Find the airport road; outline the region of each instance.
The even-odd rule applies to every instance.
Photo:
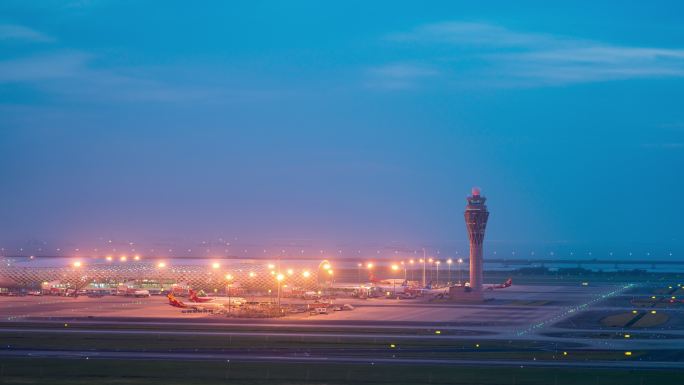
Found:
[[[304,354],[276,355],[269,353],[258,354],[210,353],[171,353],[151,352],[81,351],[59,350],[0,350],[0,357],[81,359],[164,360],[226,361],[249,362],[276,362],[305,363],[310,362],[335,363],[376,364],[412,365],[506,366],[521,367],[552,367],[613,368],[630,370],[637,369],[679,369],[684,368],[684,362],[632,361],[540,361],[530,360],[526,361],[494,359],[480,360],[394,358],[347,357],[329,356],[313,356]]]

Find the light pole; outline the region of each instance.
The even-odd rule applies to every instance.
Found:
[[[429,277],[429,281],[432,282],[433,280],[433,270],[432,265],[434,261],[433,258],[428,258],[428,263],[430,264]]]
[[[458,264],[459,283],[460,285],[462,281],[461,266],[463,264],[463,260],[462,258],[458,258],[457,262]]]
[[[281,294],[281,283],[284,279],[285,277],[283,274],[279,273],[276,275],[277,287],[277,301],[279,309],[280,309],[281,302],[280,298]]]
[[[410,258],[409,263],[411,265],[410,270],[411,273],[410,276],[411,281],[413,281],[414,275],[413,266],[415,262],[412,258],[411,260]]]
[[[393,281],[393,297],[397,298],[396,297],[396,278],[393,278],[392,283]],[[394,272],[398,271],[399,268],[398,265],[394,264],[391,265],[391,270]]]
[[[448,267],[448,281],[447,285],[450,286],[451,284],[451,266],[453,262],[451,258],[450,258],[446,260]]]
[[[357,263],[357,267],[358,281],[359,286],[361,286],[362,283],[361,278],[361,269],[363,265],[362,263]]]
[[[372,274],[372,270],[374,266],[373,262],[368,262],[366,265],[367,268],[369,272],[369,280],[372,281],[373,281]]]
[[[422,285],[424,289],[426,286],[426,253],[425,248],[422,249],[423,253],[423,258],[419,261],[423,263],[422,279]]]
[[[441,262],[438,259],[436,262],[435,260],[436,270],[436,281],[438,287],[439,285],[439,267]]]
[[[164,287],[162,281],[162,272],[164,268],[165,270],[166,264],[166,263],[162,261],[157,263],[158,279],[160,288],[160,292],[161,294],[164,290]]]
[[[230,289],[231,283],[229,283],[233,280],[233,276],[232,275],[228,273],[225,277],[227,282],[226,287],[226,292],[228,300],[228,311],[229,315],[231,311],[231,298]]]

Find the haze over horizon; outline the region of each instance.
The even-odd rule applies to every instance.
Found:
[[[486,247],[568,249],[593,247],[624,252],[632,247],[664,253],[684,251],[684,180],[680,174],[684,164],[684,29],[681,2],[659,1],[642,4],[611,2],[582,7],[533,1],[488,3],[440,2],[425,10],[397,2],[345,2],[336,6],[309,1],[270,4],[213,2],[211,7],[189,9],[180,2],[148,3],[99,1],[47,2],[3,1],[0,12],[0,246],[14,249],[46,240],[49,244],[94,246],[112,240],[150,245],[167,239],[182,245],[231,238],[261,246],[304,240],[314,247],[377,247],[382,245],[457,247],[467,239],[462,214],[471,186],[481,186],[491,213]]]

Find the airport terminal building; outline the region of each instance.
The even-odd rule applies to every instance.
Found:
[[[206,259],[194,258],[179,258],[168,260],[158,260],[138,257],[122,257],[108,257],[71,258],[59,257],[3,257],[0,273],[0,288],[6,290],[51,290],[55,291],[73,289],[96,291],[114,290],[122,285],[157,290],[166,290],[177,285],[213,292],[237,288],[244,290],[268,290],[278,287],[293,289],[311,289],[324,286],[331,280],[332,270],[329,262],[308,260],[283,262],[260,260],[249,260],[233,258]]]

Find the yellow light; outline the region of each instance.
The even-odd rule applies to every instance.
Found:
[[[446,262],[448,263],[446,264],[452,264],[453,263],[452,259],[448,259]]]
[[[630,334],[626,334],[625,333],[624,338],[630,338],[631,337]]]
[[[275,275],[277,273],[273,270],[271,270],[270,273],[271,275]]]
[[[433,261],[433,258],[429,258],[428,261],[430,263],[434,262]]]
[[[652,314],[656,314],[656,310],[652,310],[651,313]]]
[[[275,267],[275,265],[273,264],[269,264],[267,265],[268,269],[273,270]]]
[[[249,274],[248,274],[250,278],[254,278],[256,275],[257,274],[253,272],[249,272]]]
[[[476,344],[475,347],[478,348],[481,346],[478,344]]]
[[[308,271],[304,271],[302,274],[304,278],[308,278],[310,276],[310,272]]]
[[[217,269],[220,268],[220,264],[218,262],[214,262],[213,264],[212,262],[212,267],[213,269]]]
[[[166,267],[166,263],[164,262],[159,262],[157,266],[159,267],[157,268],[162,268]]]
[[[396,271],[400,268],[395,264],[394,263],[391,267],[391,269],[394,271]]]
[[[631,351],[627,351],[623,354],[625,354],[625,356],[631,356],[632,354],[632,352]]]
[[[651,299],[656,299],[656,296],[652,296]]]
[[[288,275],[292,275],[294,274],[294,270],[292,269],[287,269],[287,273]]]
[[[232,280],[233,278],[234,277],[230,274],[226,274],[225,278],[227,279],[225,280]]]
[[[108,261],[112,261],[112,256],[107,256],[106,259]]]
[[[396,345],[394,344],[390,344],[390,348],[396,348]]]
[[[127,256],[124,255],[120,257],[120,261],[124,262],[127,261]]]
[[[436,334],[441,334],[441,331],[440,330],[436,330],[435,333]]]
[[[334,273],[334,272],[331,268],[329,271],[328,269],[328,274],[331,275],[335,274]]]
[[[139,255],[135,255],[134,258],[134,260],[139,261],[140,260],[140,256]]]
[[[276,277],[277,281],[279,281],[279,282],[284,280],[285,276],[282,274],[278,274]]]
[[[410,260],[409,261],[410,264],[414,264],[415,261],[412,259]]]
[[[568,354],[567,351],[564,351],[563,354],[565,356],[569,355]]]
[[[329,270],[331,269],[331,265],[327,263],[323,265],[323,269],[325,270]]]
[[[372,269],[374,266],[374,264],[372,262],[368,262],[370,263],[367,263],[367,267],[368,269]]]
[[[81,267],[82,263],[79,261],[75,261],[73,264],[73,266],[79,268],[77,267]]]
[[[638,313],[637,310],[633,310],[632,312],[633,314],[637,314]]]

